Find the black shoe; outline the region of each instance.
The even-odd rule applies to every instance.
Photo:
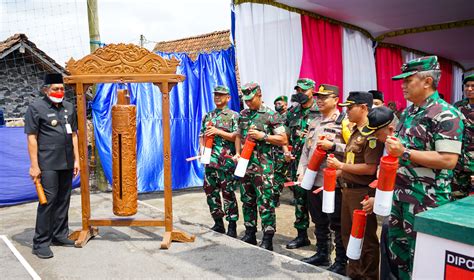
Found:
[[[274,234],[272,233],[264,233],[264,235],[262,239],[262,241],[259,246],[260,247],[267,250],[272,251],[273,251],[273,246],[272,241]]]
[[[254,227],[246,227],[245,235],[240,239],[245,242],[250,244],[255,245],[257,244],[256,235],[256,228]]]
[[[306,230],[302,230],[298,229],[298,236],[293,240],[289,242],[286,246],[287,249],[294,249],[310,245],[310,240],[308,239],[307,232]]]
[[[224,225],[223,220],[222,218],[218,219],[215,219],[215,222],[214,226],[210,229],[216,232],[223,233],[225,233],[225,229]]]
[[[346,276],[346,264],[345,262],[341,262],[336,260],[327,270],[341,275]]]
[[[310,257],[302,259],[301,261],[315,266],[328,266],[330,265],[330,261],[329,256],[327,253],[321,253],[321,251],[318,251],[316,254]]]
[[[229,223],[227,233],[228,236],[235,238],[237,237],[236,226],[236,221],[229,221]]]
[[[52,258],[54,255],[50,248],[48,247],[42,247],[44,248],[33,249],[32,253],[42,259],[45,259]]]
[[[75,241],[67,238],[63,238],[61,239],[56,239],[52,241],[52,245],[56,246],[73,247],[75,246]]]

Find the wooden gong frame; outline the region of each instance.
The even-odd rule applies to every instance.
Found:
[[[82,229],[73,232],[69,238],[75,241],[76,247],[84,247],[90,239],[98,234],[97,226],[116,226],[165,227],[165,231],[161,245],[162,250],[170,247],[172,241],[187,242],[194,242],[195,236],[173,229],[171,163],[170,128],[170,108],[169,93],[174,86],[186,78],[182,75],[176,74],[176,69],[180,62],[175,58],[169,60],[133,44],[110,44],[93,52],[78,61],[71,58],[66,64],[66,69],[71,75],[64,77],[64,82],[75,88],[77,99],[78,132],[81,182]],[[150,219],[118,218],[91,218],[90,201],[89,176],[87,146],[86,99],[86,90],[95,83],[143,83],[150,82],[159,87],[162,94],[162,114],[164,143],[163,147],[164,163],[164,208],[165,216],[164,220]]]

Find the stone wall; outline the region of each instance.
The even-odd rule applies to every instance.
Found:
[[[0,110],[3,110],[5,118],[23,118],[29,104],[42,97],[40,89],[43,84],[44,73],[52,73],[53,71],[49,69],[43,64],[38,62],[38,59],[33,57],[27,53],[23,54],[15,51],[0,60]],[[66,100],[75,103],[73,92],[71,88],[66,88]]]

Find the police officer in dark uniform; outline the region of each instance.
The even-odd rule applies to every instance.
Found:
[[[79,175],[79,163],[77,131],[77,118],[75,109],[72,103],[64,101],[64,88],[62,74],[46,74],[42,91],[46,95],[29,106],[25,116],[25,130],[28,140],[28,148],[31,164],[29,173],[34,181],[40,181],[43,186],[48,204],[38,205],[35,232],[33,240],[33,253],[40,258],[50,258],[54,256],[50,248],[50,244],[62,246],[74,246],[74,241],[68,239],[68,213],[73,176]]]

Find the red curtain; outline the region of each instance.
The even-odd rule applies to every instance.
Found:
[[[339,87],[339,91],[342,95],[343,89],[343,62],[342,39],[342,27],[338,25],[333,24],[304,15],[302,15],[301,20],[302,24],[303,50],[302,62],[300,70],[300,78],[310,78],[316,81],[317,85],[322,83],[335,85]]]
[[[438,92],[443,95],[444,95],[444,100],[449,103],[451,103],[452,93],[453,70],[453,66],[451,62],[445,59],[441,58],[439,58],[440,67],[441,71],[441,78],[439,82],[438,88]]]
[[[405,98],[404,100],[402,89],[401,90],[402,81],[394,81],[390,78],[401,73],[401,67],[403,64],[401,50],[396,48],[384,47],[376,47],[376,64],[377,82],[377,86],[378,90],[384,92],[384,100],[385,104],[392,101],[396,103],[398,111],[399,110],[405,109],[407,104]]]

